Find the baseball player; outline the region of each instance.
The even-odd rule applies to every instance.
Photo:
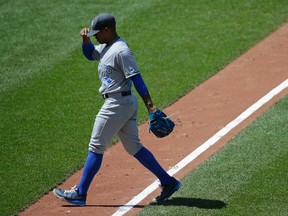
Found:
[[[84,28],[79,32],[82,39],[82,50],[84,55],[87,59],[92,61],[96,60],[99,61],[98,68],[98,73],[102,84],[99,91],[103,98],[104,103],[100,109],[96,117],[90,141],[88,154],[80,181],[77,185],[68,190],[54,189],[53,192],[58,198],[75,205],[82,206],[86,206],[86,200],[87,192],[92,181],[101,166],[103,155],[113,136],[118,135],[126,151],[137,159],[140,163],[154,174],[160,181],[162,188],[162,193],[153,200],[156,202],[162,202],[166,200],[176,191],[180,188],[181,183],[173,177],[172,177],[163,169],[149,150],[142,145],[139,139],[137,121],[136,121],[138,106],[136,97],[131,91],[132,83],[143,100],[149,113],[154,113],[157,109],[153,104],[147,87],[142,78],[134,56],[123,38],[119,37],[116,31],[116,23],[115,19],[111,14],[105,13],[101,13],[92,20],[91,28]],[[90,41],[90,37],[95,37],[100,44],[96,46]]]

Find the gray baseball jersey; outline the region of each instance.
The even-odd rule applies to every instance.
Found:
[[[98,71],[100,80],[102,84],[98,91],[102,94],[111,93],[116,93],[123,92],[131,90],[132,81],[128,78],[138,73],[139,73],[139,69],[135,59],[133,55],[126,42],[122,38],[118,37],[111,46],[107,46],[104,44],[96,45],[93,54],[94,59],[99,60]]]

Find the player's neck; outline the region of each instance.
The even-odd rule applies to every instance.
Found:
[[[110,39],[109,42],[106,43],[108,47],[109,46],[112,45],[116,40],[120,38],[117,34],[115,34],[111,37],[111,41]]]

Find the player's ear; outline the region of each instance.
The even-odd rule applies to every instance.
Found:
[[[107,30],[113,32],[115,32],[115,26],[110,26],[112,27],[105,27],[106,32]]]
[[[105,31],[103,32],[108,33],[110,31],[112,31],[107,27],[106,27],[101,31]]]

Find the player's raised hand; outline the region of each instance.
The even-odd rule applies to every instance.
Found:
[[[89,28],[85,27],[81,29],[80,32],[80,36],[81,36],[83,40],[83,44],[88,44],[90,41],[90,39],[87,35],[90,30]]]
[[[83,37],[87,37],[88,31],[89,33],[90,29],[86,27],[85,27],[81,29],[80,32],[80,36]]]

